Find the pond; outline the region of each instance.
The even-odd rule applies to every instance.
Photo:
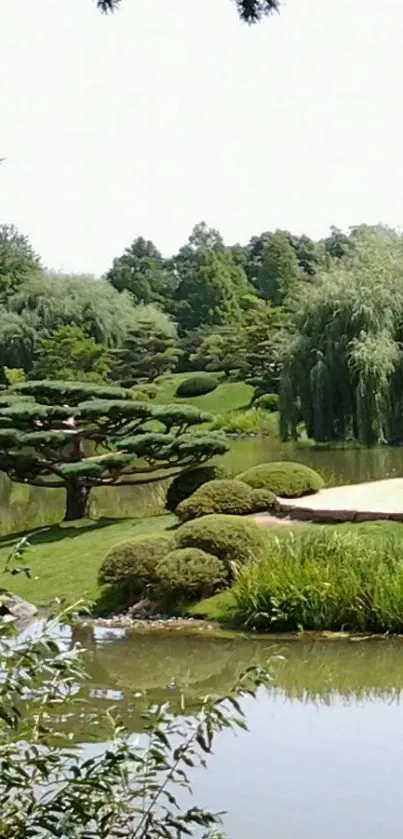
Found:
[[[97,630],[94,637],[91,630],[78,629],[74,635],[86,645],[94,706],[103,707],[107,698],[119,704],[130,730],[142,730],[138,716],[130,711],[130,698],[136,690],[146,690],[154,701],[167,700],[178,713],[180,688],[185,692],[190,714],[205,694],[229,691],[241,672],[252,663],[263,663],[276,651],[286,659],[273,665],[273,686],[244,704],[250,732],[233,735],[226,732],[219,736],[207,772],[198,773],[195,779],[195,803],[229,812],[223,823],[230,839],[289,839],[292,835],[308,839],[338,839],[343,836],[359,839],[400,839],[403,814],[400,771],[403,751],[403,641],[327,641],[297,640],[280,642],[243,636],[223,638],[179,634],[127,634],[123,631]],[[81,722],[75,728],[77,739],[86,740]]]
[[[230,452],[221,460],[235,474],[259,463],[272,460],[297,460],[329,475],[334,474],[345,483],[354,483],[403,476],[403,448],[381,447],[370,449],[340,449],[326,450],[290,444],[282,445],[268,438],[255,437],[246,439],[232,439]],[[4,474],[0,472],[0,535],[54,523],[60,521],[63,513],[64,494],[63,490],[52,490],[29,487],[21,484],[12,484]],[[161,510],[164,503],[165,488],[163,484],[154,483],[147,486],[132,488],[128,486],[118,489],[93,490],[91,498],[91,513],[94,517],[101,516],[123,517],[128,516],[151,515]]]
[[[283,444],[265,437],[253,437],[255,438],[235,439],[231,440],[231,449],[224,459],[230,469],[236,473],[263,462],[277,460],[293,460],[304,463],[314,469],[328,475],[336,475],[343,483],[350,484],[403,476],[403,447],[380,446],[372,448],[346,449],[340,448],[329,449],[299,444]]]

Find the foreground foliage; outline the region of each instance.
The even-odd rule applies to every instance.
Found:
[[[98,755],[87,757],[80,747],[68,742],[62,716],[80,709],[89,726],[101,721],[85,715],[85,676],[80,648],[76,645],[70,650],[58,640],[56,622],[50,620],[38,634],[18,638],[10,622],[0,617],[0,658],[2,663],[0,737],[0,795],[1,799],[0,832],[2,839],[20,839],[27,836],[99,839],[123,836],[127,839],[176,839],[202,831],[205,838],[216,836],[221,817],[192,803],[187,806],[187,793],[191,792],[188,768],[205,766],[216,734],[225,729],[247,728],[239,700],[244,695],[255,695],[257,688],[268,680],[267,671],[251,669],[228,698],[206,698],[198,716],[179,718],[170,713],[168,706],[151,706],[144,697],[137,699],[138,709],[142,711],[145,731],[144,742],[136,745],[111,709],[103,721],[109,728],[108,745],[101,748]]]
[[[364,632],[388,632],[401,633],[403,629],[403,584],[402,539],[394,532],[369,530],[339,529],[318,526],[270,536],[263,557],[239,569],[239,573],[231,592],[231,620],[238,625],[263,631],[334,630],[350,630]]]

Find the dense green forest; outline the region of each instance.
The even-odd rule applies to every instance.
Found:
[[[303,421],[309,436],[319,442],[354,439],[366,445],[403,438],[402,405],[403,237],[388,227],[359,225],[345,233],[335,228],[321,241],[279,230],[254,235],[247,244],[227,245],[218,231],[201,222],[194,227],[187,241],[174,256],[164,257],[154,243],[139,236],[117,257],[103,277],[58,274],[45,269],[27,238],[12,226],[0,226],[0,360],[3,385],[28,380],[54,379],[141,387],[143,396],[159,376],[174,371],[224,371],[227,377],[253,384],[255,399],[266,393],[279,394],[282,438],[296,438],[299,423]]]

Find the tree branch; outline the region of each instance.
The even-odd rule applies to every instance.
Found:
[[[57,489],[66,487],[66,483],[63,481],[59,481],[47,482],[39,478],[33,479],[22,479],[15,476],[11,478],[14,482],[37,487]]]

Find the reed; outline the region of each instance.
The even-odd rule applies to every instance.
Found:
[[[268,537],[268,546],[262,558],[239,569],[232,592],[233,602],[232,617],[236,624],[262,631],[307,630],[346,630],[375,633],[403,633],[403,536],[375,530],[371,532],[317,528],[272,535]]]

